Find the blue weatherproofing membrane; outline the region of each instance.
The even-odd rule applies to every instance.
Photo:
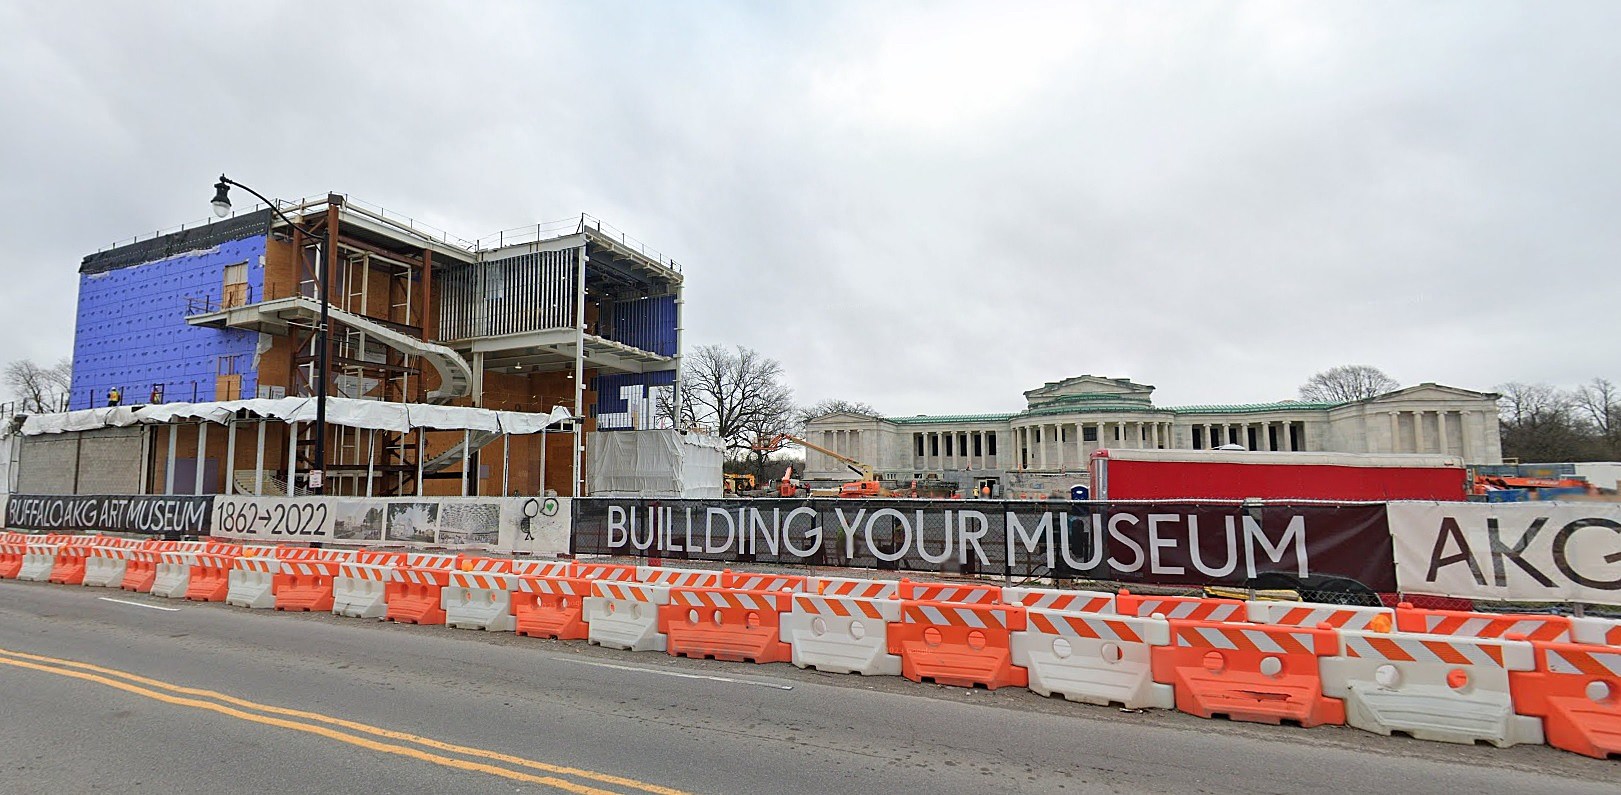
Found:
[[[591,388],[598,395],[594,408],[594,415],[598,420],[598,428],[602,430],[630,429],[631,398],[625,397],[625,388],[630,387],[640,387],[643,398],[651,399],[653,390],[658,387],[667,387],[673,385],[675,378],[675,370],[637,374],[623,374],[603,375],[592,379]]]
[[[259,234],[146,262],[81,273],[74,350],[70,410],[104,406],[110,388],[120,388],[125,404],[147,403],[153,385],[162,385],[167,401],[211,401],[216,399],[216,376],[231,373],[242,375],[241,394],[252,397],[258,385],[254,357],[258,336],[255,332],[197,327],[186,324],[187,313],[201,313],[220,304],[226,266],[245,264],[248,295],[262,295],[266,238]]]
[[[608,339],[664,356],[676,356],[676,307],[674,295],[614,302],[611,313],[612,329]]]

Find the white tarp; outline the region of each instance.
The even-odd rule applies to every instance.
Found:
[[[1394,544],[1398,585],[1403,592],[1492,600],[1575,602],[1621,605],[1621,504],[1590,502],[1472,503],[1458,502],[1391,502],[1386,509]]]
[[[121,406],[27,416],[21,434],[27,436],[180,421],[199,420],[225,424],[239,411],[291,423],[315,421],[318,403],[314,398],[291,397],[278,399],[256,399],[202,403],[169,403],[135,407]],[[571,419],[567,408],[557,407],[549,414],[502,412],[479,408],[397,403],[334,397],[327,400],[327,423],[347,427],[403,432],[419,428],[435,430],[467,430],[514,434],[537,433]]]
[[[673,430],[595,432],[587,437],[587,471],[589,492],[594,496],[715,498],[723,496],[722,468],[724,461],[724,445],[715,438],[697,434],[683,434]]]

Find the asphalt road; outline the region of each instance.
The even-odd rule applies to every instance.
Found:
[[[1305,729],[1202,720],[1173,712],[1134,713],[1049,699],[1016,688],[985,692],[768,666],[697,661],[499,634],[178,602],[96,588],[4,581],[0,583],[0,790],[17,793],[136,792],[368,793],[372,792],[789,793],[1403,793],[1615,793],[1621,766],[1541,747],[1494,749],[1381,737],[1342,727]]]

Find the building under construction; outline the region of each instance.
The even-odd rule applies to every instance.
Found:
[[[222,404],[229,421],[108,427],[75,439],[75,474],[86,443],[108,461],[128,461],[102,493],[300,493],[313,470],[324,473],[324,494],[372,496],[581,493],[587,433],[656,427],[659,398],[677,384],[681,340],[682,272],[676,263],[588,215],[468,241],[338,194],[253,210],[119,245],[85,257],[81,267],[70,409],[85,410],[109,405]],[[316,394],[322,270],[330,273],[327,391],[333,405],[410,406],[411,421],[327,423],[324,461],[315,460],[314,421],[295,422],[256,407]],[[501,411],[568,417],[535,432],[505,433],[492,417]],[[488,409],[486,413],[439,411],[434,407]]]

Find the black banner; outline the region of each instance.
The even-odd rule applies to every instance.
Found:
[[[53,496],[11,495],[6,504],[6,528],[69,532],[98,531],[170,536],[210,534],[213,496],[185,496],[73,495]]]
[[[1152,503],[1095,503],[841,499],[657,500],[582,498],[572,500],[574,553],[695,560],[778,563],[933,572],[1000,574],[1178,585],[1245,585],[1312,588],[1335,579],[1351,580],[1376,592],[1396,591],[1392,546],[1383,505]]]

